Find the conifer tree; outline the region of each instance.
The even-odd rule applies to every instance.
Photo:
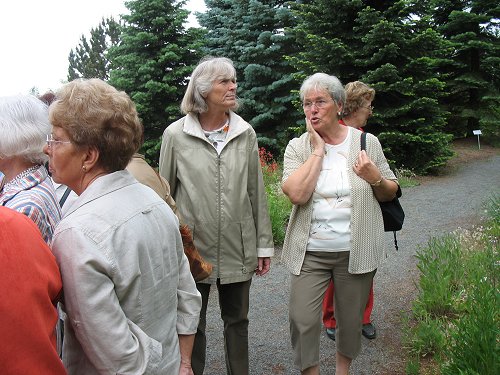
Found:
[[[84,34],[81,36],[79,45],[71,50],[68,58],[69,62],[68,73],[68,81],[78,78],[99,78],[103,80],[108,80],[110,72],[110,63],[108,53],[110,47],[119,43],[120,25],[113,17],[103,19],[97,27],[90,30],[90,37],[88,41]]]
[[[284,147],[288,127],[295,126],[301,114],[293,104],[295,96],[290,92],[297,89],[297,82],[293,79],[291,67],[283,56],[290,54],[294,49],[293,39],[284,32],[285,28],[293,25],[294,20],[285,0],[260,1],[256,0],[243,1],[239,0],[206,0],[207,12],[198,16],[199,23],[206,29],[206,41],[205,54],[228,57],[233,60],[238,76],[238,94],[241,106],[238,113],[254,127],[259,136],[259,143],[276,151]]]
[[[377,134],[382,143],[387,157],[395,166],[409,168],[422,174],[442,166],[451,155],[449,144],[451,137],[443,132],[447,114],[438,104],[443,92],[444,85],[438,74],[440,58],[439,51],[441,47],[439,35],[420,24],[409,1],[388,2],[380,1],[317,0],[300,2],[295,9],[300,20],[297,30],[297,37],[302,49],[300,54],[290,59],[304,76],[319,71],[337,75],[344,84],[350,81],[359,80],[371,85],[376,91],[374,116],[366,130]]]
[[[500,121],[500,39],[500,2],[490,0],[474,0],[442,1],[432,0],[429,5],[429,11],[436,29],[452,44],[452,49],[448,56],[449,62],[445,68],[448,75],[446,89],[450,94],[445,103],[451,114],[450,120],[447,128],[457,136],[471,135],[473,130],[482,129],[485,139],[496,142],[500,142],[500,130],[498,125]]]
[[[157,164],[162,134],[166,126],[181,116],[180,105],[188,79],[200,57],[201,30],[193,28],[186,29],[188,11],[183,8],[185,1],[167,0],[134,0],[125,3],[131,14],[123,16],[124,24],[119,45],[112,48],[110,52],[112,62],[111,83],[116,87],[127,92],[135,103],[144,126],[145,144],[143,149],[149,162]]]

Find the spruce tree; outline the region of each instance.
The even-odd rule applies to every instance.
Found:
[[[110,63],[108,55],[109,48],[119,43],[120,27],[119,22],[115,21],[113,17],[103,19],[97,27],[90,30],[90,37],[88,41],[84,34],[81,36],[79,45],[71,50],[68,58],[69,62],[68,73],[68,81],[78,78],[99,78],[103,80],[108,80],[110,72]]]
[[[123,16],[124,24],[119,45],[114,47],[110,51],[112,66],[110,82],[116,87],[127,92],[135,103],[144,126],[145,142],[143,149],[149,162],[153,164],[157,164],[162,133],[169,124],[180,117],[180,103],[184,94],[188,79],[200,57],[201,30],[193,28],[185,29],[189,12],[183,8],[185,1],[165,0],[137,0],[125,2],[131,14]]]
[[[322,72],[335,75],[344,83],[358,79],[357,61],[355,57],[356,51],[361,45],[360,35],[354,32],[354,23],[358,13],[365,6],[362,0],[340,0],[334,1],[326,0],[306,1],[292,2],[292,9],[297,20],[297,26],[286,31],[292,35],[298,47],[296,53],[286,57],[296,71],[296,76],[301,82],[308,76],[317,72]]]
[[[319,71],[337,75],[344,84],[354,80],[360,80],[372,86],[376,91],[374,116],[365,129],[378,135],[387,157],[394,166],[408,168],[421,173],[427,173],[443,165],[452,154],[449,147],[450,136],[443,133],[447,113],[438,105],[443,93],[444,84],[438,74],[440,60],[439,51],[442,46],[439,35],[420,24],[409,1],[388,2],[376,1],[319,0],[302,2],[296,6],[296,12],[301,21],[297,29],[302,52],[290,60],[306,75]]]
[[[447,82],[447,90],[450,94],[445,103],[451,115],[447,129],[460,137],[472,135],[473,130],[482,129],[485,139],[496,143],[500,142],[500,130],[498,125],[500,121],[500,94],[499,90],[500,78],[500,20],[500,5],[498,1],[484,0],[439,1],[434,0],[430,4],[429,11],[436,29],[452,44],[452,49],[448,56],[449,62],[445,68],[448,75]]]
[[[206,29],[206,41],[205,54],[228,57],[233,60],[238,76],[238,95],[241,106],[238,113],[254,127],[259,136],[259,143],[269,148],[275,153],[287,143],[286,134],[288,127],[296,125],[298,119],[302,117],[293,104],[294,95],[290,92],[298,86],[292,75],[292,69],[284,57],[294,51],[293,39],[285,33],[284,29],[293,25],[294,20],[285,0],[260,1],[256,0],[243,1],[217,0],[206,0],[207,12],[198,16],[199,23]]]

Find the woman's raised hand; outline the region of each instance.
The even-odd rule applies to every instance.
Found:
[[[321,136],[319,134],[313,127],[310,121],[306,118],[306,127],[308,132],[310,136],[310,141],[313,148],[313,152],[314,152],[319,156],[320,156],[324,155],[325,149],[325,142]]]

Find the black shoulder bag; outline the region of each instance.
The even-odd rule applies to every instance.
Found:
[[[396,235],[396,231],[401,230],[404,221],[405,215],[402,207],[400,203],[398,198],[402,196],[401,189],[398,184],[398,189],[395,197],[392,201],[384,202],[379,202],[381,208],[384,224],[384,230],[388,232],[392,231],[394,235],[394,242],[396,250],[398,250],[398,247]],[[361,133],[361,150],[366,150],[366,133]]]

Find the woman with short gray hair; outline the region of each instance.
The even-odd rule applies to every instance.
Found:
[[[302,85],[300,95],[306,120],[307,132],[289,142],[285,150],[282,189],[294,206],[292,210],[283,246],[282,261],[291,273],[289,312],[291,339],[295,355],[295,363],[303,375],[319,375],[319,336],[321,332],[320,314],[323,297],[330,281],[335,283],[335,313],[338,324],[336,331],[336,375],[347,375],[352,360],[359,354],[361,346],[362,315],[376,269],[385,258],[383,221],[379,202],[393,200],[398,187],[396,177],[390,169],[379,142],[375,136],[367,134],[367,151],[361,151],[360,142],[361,131],[338,123],[345,103],[344,90],[338,78],[319,72],[306,79]]]
[[[24,214],[34,221],[40,230],[44,239],[47,243],[51,240],[55,227],[60,220],[61,213],[52,182],[44,165],[47,159],[43,151],[47,136],[50,132],[51,127],[48,118],[48,106],[33,95],[17,95],[0,98],[0,170],[3,174],[0,181],[0,205],[8,207]]]

